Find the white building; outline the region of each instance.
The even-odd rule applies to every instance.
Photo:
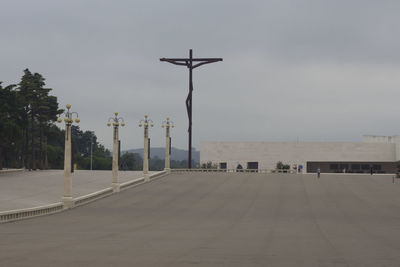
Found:
[[[200,164],[211,162],[220,168],[235,169],[239,168],[250,169],[275,169],[277,162],[281,161],[283,164],[287,164],[293,167],[303,165],[303,172],[314,172],[319,168],[324,172],[339,172],[366,173],[370,172],[371,168],[376,172],[385,173],[394,173],[397,168],[397,163],[400,159],[400,136],[363,136],[363,142],[203,142],[200,146]]]

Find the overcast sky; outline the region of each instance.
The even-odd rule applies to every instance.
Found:
[[[164,146],[164,132],[160,125],[167,115],[176,123],[173,132],[173,146],[186,149],[188,124],[185,102],[188,91],[188,68],[158,61],[163,57],[187,57],[191,47],[195,57],[222,57],[224,61],[198,67],[194,72],[193,113],[193,144],[198,149],[202,141],[360,141],[363,134],[391,135],[400,134],[400,1],[336,0],[301,1],[167,0],[120,1],[48,0],[0,0],[0,80],[5,85],[19,82],[25,68],[43,75],[62,106],[68,103],[80,114],[82,130],[93,130],[106,147],[112,148],[112,130],[106,126],[107,119],[117,110],[128,124],[121,131],[122,149],[143,147],[143,129],[138,127],[138,121],[147,113],[156,124],[150,133],[153,146]]]

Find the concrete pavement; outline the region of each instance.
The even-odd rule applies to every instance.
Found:
[[[400,184],[392,184],[391,176],[343,175],[323,175],[318,180],[315,175],[223,173],[194,173],[190,174],[173,174],[83,206],[57,214],[0,225],[0,266],[200,266],[400,266]]]
[[[63,190],[63,170],[48,170],[46,171],[30,171],[11,173],[5,173],[0,175],[0,211],[4,211],[17,209],[28,208],[45,205],[61,201]],[[111,186],[112,179],[112,175],[111,171],[89,171],[77,170],[72,175],[72,192],[74,197],[82,196]],[[119,171],[119,181],[124,182],[138,178],[143,176],[143,173],[139,171]]]

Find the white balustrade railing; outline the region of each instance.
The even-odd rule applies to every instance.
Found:
[[[89,203],[93,201],[110,195],[113,194],[113,189],[110,187],[90,194],[75,198],[74,201],[75,206],[78,206]]]
[[[142,177],[129,181],[125,182],[120,184],[120,190],[124,190],[135,185],[139,184],[144,182],[144,177]]]
[[[38,216],[46,215],[62,211],[66,209],[61,201],[57,203],[51,204],[43,206],[14,210],[0,212],[0,223],[10,222],[13,221],[30,218]],[[74,205],[72,206],[78,206],[86,204],[91,202],[111,195],[115,193],[112,187],[107,188],[82,196],[73,199]],[[144,177],[142,177],[120,184],[120,189],[124,190],[130,187],[141,184],[145,182]],[[149,175],[149,178],[152,179],[158,178],[168,174],[166,171],[159,171],[161,172],[156,172]]]
[[[14,210],[8,211],[0,212],[0,223],[8,222],[18,220],[34,217],[39,216],[46,215],[62,211],[64,208],[62,201],[58,203],[56,203],[48,205],[30,208]]]

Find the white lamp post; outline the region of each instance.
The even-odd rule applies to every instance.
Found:
[[[144,119],[142,119],[139,123],[139,127],[142,127],[143,124],[144,128],[144,146],[143,165],[143,172],[145,180],[145,181],[149,181],[149,177],[148,173],[149,169],[149,145],[148,130],[149,126],[153,127],[154,125],[153,121],[147,117],[149,116],[145,114]]]
[[[118,132],[119,128],[119,125],[124,126],[125,126],[125,123],[123,118],[122,117],[118,117],[118,112],[114,112],[115,117],[110,117],[108,120],[107,126],[111,126],[111,122],[109,121],[112,121],[113,129],[113,149],[112,170],[112,187],[114,192],[119,192],[120,190],[120,186],[118,182],[118,168],[119,164],[118,159],[119,143],[118,145],[119,136]],[[118,122],[121,121],[121,123]]]
[[[163,121],[161,127],[164,128],[165,126],[166,130],[166,140],[165,159],[165,171],[170,172],[170,164],[171,146],[170,129],[171,127],[174,128],[174,124],[170,119],[168,116],[166,119],[166,121]]]
[[[79,124],[80,120],[77,112],[70,112],[71,104],[66,105],[67,110],[64,114],[65,130],[65,145],[64,168],[64,184],[63,195],[62,200],[65,208],[69,208],[73,207],[74,203],[72,196],[71,170],[71,128],[73,121],[73,114],[77,115],[76,116],[75,122]],[[60,116],[57,120],[58,124],[62,122],[62,119]]]

